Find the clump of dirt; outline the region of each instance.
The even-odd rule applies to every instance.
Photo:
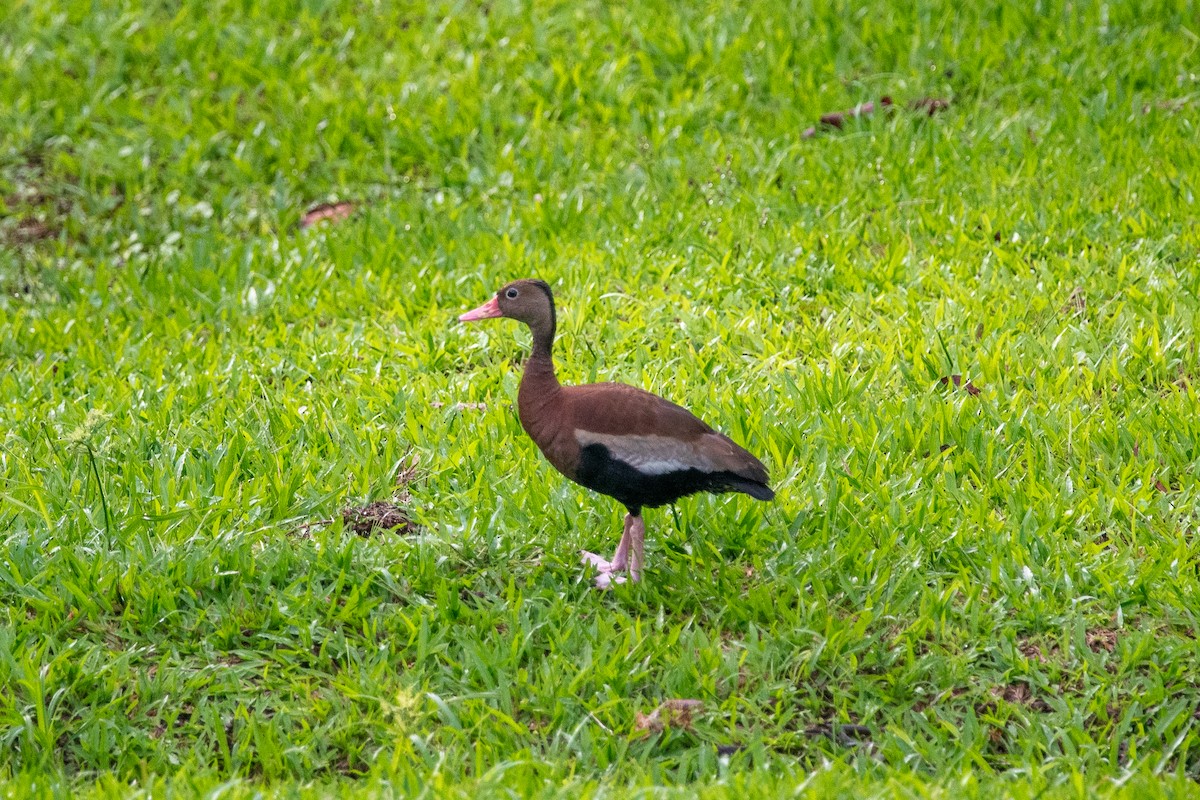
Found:
[[[8,177],[14,185],[14,191],[0,198],[0,242],[10,246],[31,245],[56,236],[59,229],[56,218],[69,212],[70,205],[62,199],[57,200],[42,188],[49,182],[44,172],[41,159],[36,154],[27,156],[27,162],[17,166]]]
[[[396,532],[403,534],[410,532],[414,527],[405,510],[394,503],[380,501],[359,507],[348,507],[342,510],[343,524],[361,536],[368,536],[379,530]]]
[[[342,515],[344,526],[362,536],[368,536],[377,530],[396,532],[401,535],[416,532],[416,525],[411,521],[405,508],[413,500],[407,488],[418,476],[419,458],[414,453],[411,458],[404,458],[398,467],[395,482],[396,489],[391,501],[378,501],[362,506],[343,508]]]
[[[407,508],[412,504],[412,496],[406,487],[417,478],[419,458],[415,454],[410,457],[406,457],[399,463],[395,480],[396,487],[391,500],[374,502],[360,506],[349,506],[342,509],[340,513],[344,527],[366,538],[378,531],[398,533],[402,535],[416,533],[419,527],[411,520]],[[292,535],[302,538],[311,538],[311,529],[332,524],[336,521],[336,517],[305,523],[292,531]]]
[[[50,223],[33,217],[21,217],[9,233],[10,240],[16,244],[30,244],[54,237],[57,233],[57,228]]]

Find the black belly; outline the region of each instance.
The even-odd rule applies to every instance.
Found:
[[[744,480],[730,472],[707,472],[691,468],[653,475],[643,473],[626,463],[612,457],[610,451],[602,444],[592,444],[582,447],[575,480],[585,487],[615,498],[636,515],[642,507],[656,507],[672,503],[682,497],[699,492],[717,492],[728,491]]]

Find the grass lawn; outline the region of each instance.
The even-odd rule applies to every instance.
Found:
[[[866,3],[453,3],[14,0],[0,14],[0,796],[387,795],[454,797],[1200,797],[1200,363],[1195,336],[1200,298],[1200,13],[1192,2]],[[544,277],[559,299],[558,361],[563,382],[623,380],[682,402],[766,461],[779,498],[697,497],[647,514],[647,581],[603,594],[591,588],[577,551],[612,551],[625,510],[555,474],[520,428],[513,405],[529,334],[517,323],[457,324],[507,279]],[[396,505],[412,525],[360,533],[342,511],[379,501]],[[893,108],[804,136],[823,114],[887,96]],[[666,700],[701,700],[688,714],[657,730],[645,722]],[[351,200],[350,216],[301,228],[307,208]],[[925,98],[951,101],[939,114],[909,105]]]

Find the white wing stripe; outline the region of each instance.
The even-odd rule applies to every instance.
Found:
[[[615,459],[619,460],[647,475],[660,475],[682,470],[695,469],[706,472],[721,471],[719,467],[705,454],[689,444],[669,436],[602,434],[576,428],[574,432],[576,440],[582,448],[592,444],[602,444]]]

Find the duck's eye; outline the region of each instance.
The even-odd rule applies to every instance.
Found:
[[[518,296],[519,292],[516,288],[510,288],[505,293],[506,297],[510,299],[514,299]]]

